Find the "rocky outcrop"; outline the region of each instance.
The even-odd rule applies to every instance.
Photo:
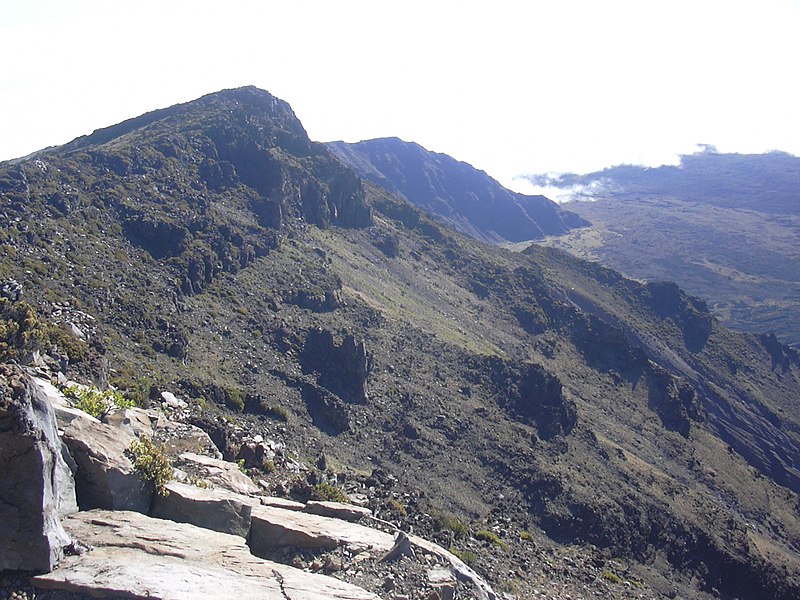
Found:
[[[539,438],[550,439],[556,436],[569,434],[577,423],[577,410],[574,401],[566,396],[560,380],[541,366],[536,364],[518,364],[496,360],[491,362],[492,377],[498,390],[499,403],[510,413],[520,420],[536,425]]]
[[[65,527],[74,537],[93,549],[81,555],[68,557],[54,572],[36,577],[33,581],[37,587],[103,597],[122,597],[140,599],[156,597],[168,600],[193,600],[197,598],[214,598],[236,600],[244,598],[258,598],[282,600],[378,600],[377,596],[355,586],[330,577],[309,573],[253,556],[242,538],[186,524],[156,519],[132,512],[88,511],[76,514],[65,521]]]
[[[700,421],[702,414],[701,404],[693,387],[692,386],[653,364],[652,363],[648,373],[648,407],[658,414],[663,426],[670,431],[676,431],[686,439],[689,434],[690,426],[692,421]]]
[[[117,510],[131,510],[144,513],[148,512],[153,489],[141,477],[126,454],[135,438],[123,430],[103,423],[96,423],[87,419],[76,419],[65,429],[63,439],[77,465],[75,476],[78,504],[82,510],[94,508],[105,508]]]
[[[252,502],[246,498],[224,489],[207,489],[177,482],[171,482],[166,485],[166,494],[155,496],[150,514],[154,517],[183,523],[187,523],[221,532],[246,538],[250,530],[251,522]]]
[[[216,458],[190,452],[186,452],[179,455],[175,465],[185,470],[202,481],[244,495],[257,495],[261,490],[249,477],[242,472],[236,464]]]
[[[363,403],[367,398],[367,379],[374,365],[373,356],[367,351],[365,343],[348,334],[338,344],[330,331],[316,328],[308,333],[301,357],[304,373],[318,373],[317,383],[348,402]]]
[[[248,541],[253,552],[257,555],[265,556],[276,547],[326,548],[346,546],[353,550],[375,549],[382,552],[388,552],[394,544],[393,536],[378,530],[335,518],[263,505],[253,507],[252,518],[252,527]]]
[[[363,518],[372,516],[372,511],[365,507],[361,507],[351,504],[343,504],[338,502],[326,501],[316,501],[310,500],[306,504],[303,510],[308,513],[322,516],[331,517],[347,521],[355,522]]]
[[[71,539],[61,526],[59,519],[77,510],[74,484],[68,461],[58,436],[55,415],[46,398],[35,384],[16,367],[1,365],[0,370],[0,512],[0,571],[9,570],[49,571],[62,559],[65,547],[71,543]]]

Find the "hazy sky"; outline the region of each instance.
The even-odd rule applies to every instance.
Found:
[[[394,135],[470,163],[514,187],[513,176],[525,172],[588,171],[623,162],[654,164],[674,161],[675,154],[692,152],[696,143],[714,144],[722,151],[759,152],[774,149],[800,154],[800,0],[690,0],[485,1],[279,0],[209,2],[202,0],[0,0],[0,51],[4,59],[0,79],[0,160],[21,156],[42,147],[59,144],[130,117],[225,88],[253,84],[289,101],[313,140],[357,140]]]

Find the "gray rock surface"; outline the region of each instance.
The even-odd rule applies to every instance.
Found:
[[[123,430],[132,436],[153,438],[153,430],[148,412],[140,408],[135,408],[121,409],[117,408],[110,411],[103,416],[102,422]]]
[[[355,551],[373,548],[380,552],[387,552],[394,546],[394,537],[390,534],[363,526],[338,519],[262,505],[253,507],[251,529],[248,541],[255,555],[264,555],[272,548],[288,546],[307,548],[333,548],[344,545]]]
[[[166,485],[167,496],[158,495],[154,498],[151,516],[183,523],[188,523],[215,531],[247,538],[251,524],[251,505],[259,503],[258,499],[248,498],[223,489],[206,489],[173,481]]]
[[[326,516],[353,522],[365,517],[372,517],[372,512],[369,508],[329,501],[308,501],[303,510],[308,513],[322,516]]]
[[[251,554],[242,538],[185,524],[159,520],[132,512],[92,510],[76,514],[65,521],[65,527],[74,537],[94,549],[82,555],[67,557],[59,568],[51,573],[34,578],[33,582],[37,587],[83,593],[97,597],[120,596],[128,598],[161,598],[165,600],[193,600],[200,598],[241,600],[245,598],[256,598],[268,600],[378,600],[377,596],[355,586],[324,575],[307,573],[294,568],[260,559]]]
[[[197,476],[210,482],[216,486],[232,491],[239,494],[252,495],[258,494],[261,490],[249,477],[240,470],[236,464],[216,458],[189,452],[184,452],[178,456],[177,466]]]
[[[0,571],[7,570],[46,571],[51,569],[63,558],[63,548],[72,541],[60,524],[60,517],[77,511],[74,482],[58,436],[55,415],[45,395],[18,367],[3,365],[0,369],[0,516]]]
[[[121,429],[102,423],[98,423],[85,419],[74,419],[65,430],[63,439],[78,466],[75,476],[78,503],[82,510],[94,508],[106,508],[118,510],[131,510],[146,513],[150,505],[152,490],[133,468],[133,464],[125,454],[135,437]]]

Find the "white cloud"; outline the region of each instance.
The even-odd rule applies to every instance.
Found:
[[[6,1],[0,21],[0,50],[7,58],[0,90],[0,158],[7,158],[67,140],[135,115],[226,87],[255,83],[290,102],[314,140],[355,140],[392,134],[472,163],[513,187],[514,174],[539,171],[589,171],[620,162],[670,163],[701,141],[717,144],[721,151],[762,151],[777,148],[800,154],[800,124],[796,116],[800,93],[794,62],[800,54],[800,37],[793,31],[800,18],[798,2],[636,1],[525,3],[503,0],[487,2],[261,1],[89,1]]]

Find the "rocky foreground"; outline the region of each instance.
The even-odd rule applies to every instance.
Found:
[[[490,586],[463,562],[442,547],[418,537],[400,532],[387,522],[375,519],[369,509],[339,502],[310,501],[305,503],[269,496],[235,464],[221,460],[211,439],[200,428],[170,420],[170,412],[182,402],[167,392],[161,409],[109,409],[100,420],[72,406],[72,402],[46,379],[30,376],[18,366],[4,365],[0,415],[0,457],[4,466],[0,480],[0,500],[3,506],[2,536],[6,541],[0,553],[0,571],[40,572],[29,580],[34,597],[217,598],[273,598],[299,600],[331,598],[354,600],[379,598],[378,592],[397,598],[497,598]],[[160,439],[170,461],[183,466],[172,471],[174,479],[159,486],[147,478],[147,470],[137,469],[130,450],[135,440]],[[29,592],[15,591],[10,597],[26,597]]]

